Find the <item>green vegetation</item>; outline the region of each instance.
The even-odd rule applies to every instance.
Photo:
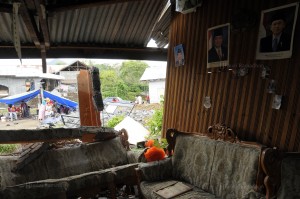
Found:
[[[162,139],[155,139],[154,142],[154,146],[158,148],[166,148],[168,145],[167,140],[164,138],[160,138]]]
[[[8,154],[16,151],[16,149],[20,146],[17,144],[0,144],[0,154]]]
[[[147,121],[146,125],[148,128],[150,132],[148,139],[157,139],[161,137],[162,126],[163,118],[163,109],[161,106],[161,108],[155,111],[151,118]]]
[[[86,64],[92,66],[99,68],[100,74],[101,86],[103,99],[107,97],[111,97],[114,96],[119,97],[126,100],[134,101],[137,95],[142,95],[148,91],[148,84],[139,81],[144,72],[147,67],[149,67],[146,62],[138,61],[126,61],[119,65],[95,64],[91,61],[85,61]]]
[[[113,128],[122,121],[122,120],[126,117],[122,115],[118,115],[116,116],[115,116],[109,120],[107,126]]]
[[[161,108],[155,111],[151,118],[148,120],[146,125],[148,128],[150,132],[149,137],[148,135],[147,140],[153,139],[154,141],[154,146],[155,146],[159,148],[166,148],[168,144],[166,139],[165,138],[161,138],[163,117],[163,106],[161,106]]]

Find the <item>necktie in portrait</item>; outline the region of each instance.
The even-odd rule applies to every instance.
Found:
[[[221,50],[220,48],[217,49],[217,54],[218,54],[220,61],[222,59],[222,55]]]
[[[276,50],[277,52],[278,40],[277,38],[274,38],[272,44],[272,49],[275,53]]]

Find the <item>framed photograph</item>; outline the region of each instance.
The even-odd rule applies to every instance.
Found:
[[[299,2],[290,4],[262,11],[261,14],[261,18],[258,39],[257,44],[256,55],[256,59],[262,60],[279,59],[290,58],[292,55],[293,44],[294,32],[297,18],[298,8]]]
[[[184,58],[184,52],[183,45],[181,44],[174,47],[175,66],[177,67],[178,66],[183,66],[185,61]]]
[[[224,67],[229,65],[229,48],[230,40],[229,42],[230,34],[230,25],[229,23],[217,26],[208,29],[207,34],[207,68],[220,67]]]
[[[272,105],[272,109],[278,109],[276,110],[280,109],[282,102],[282,95],[274,95]]]

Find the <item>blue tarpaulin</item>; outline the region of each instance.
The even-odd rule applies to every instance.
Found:
[[[79,105],[77,103],[68,99],[58,96],[46,91],[43,91],[43,94],[44,98],[48,98],[57,102],[58,104],[70,107],[71,108],[75,108]]]
[[[29,101],[37,96],[40,92],[39,88],[38,90],[36,90],[32,91],[19,94],[15,95],[0,99],[0,103],[10,104],[13,105],[21,103],[21,101],[27,102],[28,101]]]
[[[22,101],[27,102],[36,97],[40,92],[39,88],[38,90],[27,92],[15,95],[0,99],[0,103],[10,104],[14,105],[22,103],[20,102]],[[58,96],[46,91],[43,91],[43,94],[44,98],[48,98],[52,100],[57,102],[57,103],[71,108],[75,108],[79,105],[77,103],[68,99]]]

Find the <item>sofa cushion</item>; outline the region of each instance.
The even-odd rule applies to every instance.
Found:
[[[253,191],[255,186],[258,170],[259,159],[261,150],[257,147],[243,146],[239,144],[230,143],[221,141],[218,141],[216,148],[214,162],[212,168],[211,176],[210,181],[209,192],[215,194],[215,195],[224,199],[243,198],[250,192]]]
[[[152,182],[143,181],[140,185],[141,189],[141,190],[145,198],[152,199],[164,199],[155,193],[155,191],[159,190],[172,185],[178,182],[179,181],[172,180],[168,180],[170,181]],[[220,199],[211,194],[204,191],[198,188],[194,187],[193,190],[190,191],[177,196],[171,199],[190,199],[188,198],[197,199]],[[193,185],[189,185],[192,187],[193,187]]]
[[[214,153],[217,141],[201,136],[197,136],[179,135],[176,139],[176,144],[173,159],[173,177],[178,180],[190,183],[206,191],[208,190],[211,170],[214,157]]]
[[[141,170],[143,177],[144,180],[149,181],[160,181],[170,179],[172,178],[172,163],[171,158],[167,158],[163,160],[146,163],[140,163],[139,165],[139,169]]]

